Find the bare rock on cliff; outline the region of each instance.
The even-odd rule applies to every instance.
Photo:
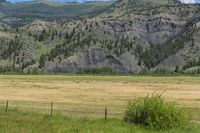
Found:
[[[108,52],[102,49],[98,48],[93,48],[95,49],[89,49],[85,51],[81,52],[79,52],[68,58],[61,61],[62,62],[56,61],[52,62],[48,62],[43,69],[45,72],[52,73],[76,73],[79,67],[80,68],[88,68],[99,67],[97,68],[106,67],[111,67],[115,72],[120,73],[126,73],[128,72],[125,66],[121,63],[119,59],[118,59]]]

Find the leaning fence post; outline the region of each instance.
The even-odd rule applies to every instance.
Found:
[[[108,111],[106,106],[105,109],[105,120],[107,120],[107,111]]]
[[[51,102],[51,114],[50,114],[52,117],[53,113],[53,102]]]
[[[8,101],[6,102],[5,113],[6,113],[8,109],[8,106],[9,102]]]

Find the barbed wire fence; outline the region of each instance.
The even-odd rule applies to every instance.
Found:
[[[91,104],[92,103],[84,104],[69,103],[51,102],[31,101],[21,101],[7,100],[1,101],[0,99],[0,110],[4,112],[6,113],[4,114],[10,114],[8,113],[16,110],[17,111],[26,112],[43,114],[47,115],[52,116],[60,115],[70,117],[84,118],[95,119],[111,119],[109,118],[123,119],[124,114],[126,107],[126,105],[110,105],[105,106],[96,104],[97,103]],[[199,117],[200,112],[200,108],[195,108],[197,109],[185,107],[192,115],[193,121],[198,122],[200,121],[200,115]]]
[[[47,114],[51,116],[58,114],[69,116],[81,117],[88,118],[101,118],[105,119],[112,118],[122,118],[123,116],[124,111],[123,108],[121,109],[118,107],[105,106],[97,105],[99,106],[82,105],[82,106],[74,104],[75,105],[71,104],[71,105],[63,103],[55,102],[47,102],[27,101],[18,101],[6,100],[4,101],[0,101],[0,108],[3,110],[5,110],[5,114],[6,113],[12,110],[16,110],[28,112],[35,112],[45,114]]]

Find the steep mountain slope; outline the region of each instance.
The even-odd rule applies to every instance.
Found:
[[[170,56],[158,65],[160,68],[160,66],[165,67],[172,67],[178,65],[186,67],[184,68],[186,69],[191,67],[198,66],[200,65],[198,62],[200,61],[200,38],[199,40],[200,32],[200,26],[198,22],[196,25],[198,29],[199,30],[194,31],[193,35],[189,41],[185,42],[184,43],[184,47],[176,53]]]
[[[78,18],[85,15],[92,15],[97,13],[103,10],[108,7],[111,3],[109,2],[98,2],[78,3],[58,3],[47,1],[40,0],[42,1],[37,1],[21,3],[12,4],[10,3],[0,3],[0,13],[2,13],[5,15],[2,17],[0,17],[0,22],[3,22],[12,26],[15,27],[23,25],[38,19],[43,20],[53,21],[57,20],[58,21],[75,18]]]
[[[104,13],[94,18],[81,21],[77,21],[65,24],[63,29],[71,30],[72,24],[78,32],[79,30],[78,34],[84,33],[84,36],[80,36],[83,38],[90,38],[96,43],[90,44],[93,46],[88,46],[87,42],[79,42],[83,45],[81,48],[75,47],[76,51],[87,49],[91,47],[99,47],[105,49],[110,52],[126,64],[125,65],[129,72],[134,72],[138,71],[139,64],[141,69],[145,67],[149,69],[153,68],[160,64],[164,61],[180,51],[186,47],[188,50],[188,45],[192,42],[194,43],[193,39],[196,32],[198,32],[198,26],[200,11],[198,5],[186,5],[170,2],[169,1],[165,3],[159,3],[158,2],[159,6],[152,4],[154,6],[152,8],[138,9],[136,8],[128,13],[127,12],[117,17],[115,16],[105,17]],[[195,56],[190,54],[186,57],[182,58],[183,62],[179,65],[183,66]],[[180,63],[175,60],[168,65],[174,67]],[[122,3],[116,3],[120,5],[123,3],[128,1],[122,1]],[[142,1],[142,4],[147,4],[146,1]],[[196,41],[196,45],[198,45],[198,41]],[[198,59],[196,55],[194,59]],[[120,58],[125,56],[127,58]],[[126,59],[127,61],[123,61]]]
[[[152,68],[161,63],[167,58],[171,56],[184,48],[188,49],[189,42],[194,44],[199,45],[199,41],[193,41],[194,36],[193,38],[194,30],[198,30],[198,26],[199,18],[200,13],[199,12],[199,5],[184,5],[171,2],[172,4],[160,5],[150,9],[149,8],[140,10],[135,8],[136,10],[131,11],[120,16],[107,19],[103,18],[103,23],[101,20],[98,24],[98,31],[103,31],[110,35],[116,39],[122,39],[123,37],[128,38],[129,41],[133,41],[134,45],[132,51],[128,51],[133,55],[137,55],[137,59],[144,65],[148,68]],[[191,52],[188,55],[181,58],[184,61],[180,64],[175,60],[169,64],[173,67],[178,65],[184,66],[188,62],[194,58],[198,61],[198,57],[193,55]],[[122,54],[128,50],[122,51],[128,47],[124,45],[124,47],[120,54],[124,55]],[[99,39],[99,32],[94,31],[94,35],[96,33]],[[111,52],[115,54],[115,52],[112,47]],[[142,48],[138,48],[137,45],[144,47]],[[134,66],[131,70],[135,70]],[[116,49],[120,50],[120,47]],[[124,0],[120,5],[121,4],[125,2]]]
[[[26,38],[32,38],[36,43],[40,43],[40,49],[47,49],[45,50],[41,50],[37,55],[37,59],[34,55],[30,58],[34,60],[28,65],[24,65],[23,70],[31,71],[36,69],[40,71],[61,73],[66,72],[74,73],[86,68],[99,68],[110,67],[114,72],[123,73],[137,73],[145,70],[149,70],[162,67],[175,69],[179,65],[181,69],[185,70],[188,68],[200,65],[200,54],[199,50],[200,44],[199,40],[200,30],[199,26],[200,20],[200,5],[194,5],[182,4],[173,0],[165,0],[161,1],[155,0],[120,0],[113,4],[103,12],[93,17],[87,17],[77,20],[67,21],[61,24],[49,22],[37,21],[10,32],[17,34]],[[12,57],[14,66],[21,66]],[[25,60],[23,64],[27,64]],[[20,60],[22,58],[18,56]]]
[[[129,13],[134,11],[135,12],[142,11],[150,9],[164,5],[172,5],[180,3],[175,0],[119,0],[112,5],[112,7],[107,10],[108,11],[103,14],[107,15],[106,14],[110,16],[118,16]]]
[[[68,58],[58,62],[58,63],[53,62],[49,62],[45,65],[44,70],[49,73],[75,73],[80,71],[80,69],[91,68],[105,68],[109,66],[110,67],[118,73],[125,73],[127,72],[126,69],[122,63],[115,57],[102,49],[95,48],[93,49],[89,49],[85,51],[76,53],[76,54]]]

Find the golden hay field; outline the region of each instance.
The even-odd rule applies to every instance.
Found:
[[[176,101],[179,105],[184,107],[189,108],[195,113],[200,112],[200,77],[161,77],[139,76],[78,76],[70,75],[72,76],[60,75],[0,75],[0,104],[3,108],[6,100],[9,100],[11,107],[20,107],[24,109],[28,109],[33,111],[37,109],[46,110],[48,111],[50,101],[54,101],[54,107],[56,112],[64,112],[68,114],[72,114],[90,116],[101,116],[104,109],[104,107],[108,107],[109,112],[111,116],[117,117],[121,117],[127,104],[129,100],[135,99],[141,96],[145,96],[149,94],[153,94],[155,92],[162,93],[165,98],[171,101]]]

